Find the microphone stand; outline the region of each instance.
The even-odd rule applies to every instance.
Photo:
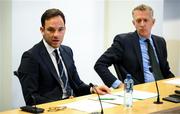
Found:
[[[37,111],[36,103],[36,99],[35,99],[34,95],[31,95],[31,96],[33,100],[35,113],[33,114],[38,114]],[[33,107],[33,106],[32,105],[32,107]]]
[[[162,100],[161,102],[160,99],[160,95],[158,86],[155,76],[154,71],[153,73],[152,68],[149,68],[150,72],[153,74],[155,81],[157,92],[157,101],[152,102],[155,104],[163,104]]]
[[[155,81],[156,87],[157,88],[157,92],[158,96],[157,97],[157,101],[154,101],[154,104],[163,104],[162,100],[161,102],[160,99],[160,95],[159,90],[156,79]]]
[[[93,112],[90,114],[104,114],[102,104],[99,94],[96,89],[94,85],[92,83],[88,84],[91,86],[89,87],[92,87],[96,92],[98,96],[98,99],[100,103],[101,108],[101,112]]]
[[[32,114],[39,114],[44,112],[44,109],[43,108],[39,108],[35,105],[37,105],[36,99],[34,95],[31,95],[32,98],[34,103],[34,108],[32,105],[32,107],[34,111],[33,110],[34,113]]]

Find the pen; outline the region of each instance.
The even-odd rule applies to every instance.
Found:
[[[176,85],[176,87],[180,88],[180,85]]]
[[[115,100],[115,98],[100,98],[100,100]]]

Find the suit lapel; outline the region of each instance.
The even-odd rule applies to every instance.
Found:
[[[42,59],[46,65],[48,69],[46,70],[50,70],[50,71],[55,79],[59,82],[60,85],[60,82],[57,72],[53,63],[44,45],[42,41],[40,43],[40,55]]]
[[[142,71],[143,71],[143,67],[142,58],[141,50],[139,41],[139,37],[137,33],[138,32],[134,32],[132,35],[132,40],[133,38],[132,42],[133,41],[134,50],[135,50],[138,61],[140,65]]]
[[[160,62],[162,57],[160,56],[164,54],[161,54],[160,48],[158,47],[158,43],[157,39],[153,36],[152,35],[153,44],[154,42],[155,50],[160,64],[161,63],[163,62]]]
[[[68,63],[69,65],[69,60],[71,59],[68,59],[68,56],[64,49],[63,47],[62,49],[62,45],[59,50],[60,50],[61,56],[67,71],[69,77],[69,70],[68,65],[69,67]]]

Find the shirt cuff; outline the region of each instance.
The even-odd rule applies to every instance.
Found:
[[[95,93],[95,90],[93,89],[99,85],[94,85],[94,88],[92,87],[90,87],[90,93],[93,94]]]
[[[111,87],[115,89],[119,87],[119,86],[122,82],[120,80],[116,80],[112,85]]]

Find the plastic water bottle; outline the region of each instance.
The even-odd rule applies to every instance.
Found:
[[[132,107],[133,101],[133,94],[132,96],[133,92],[133,88],[134,82],[132,79],[132,76],[129,74],[127,74],[126,79],[124,81],[124,106],[127,107]]]

